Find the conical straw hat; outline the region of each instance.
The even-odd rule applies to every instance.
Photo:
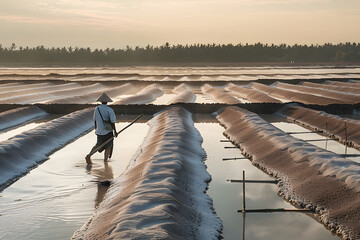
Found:
[[[113,102],[113,101],[106,93],[102,93],[102,95],[95,101],[104,102]]]

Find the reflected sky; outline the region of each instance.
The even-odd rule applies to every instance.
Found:
[[[214,202],[214,207],[217,214],[223,221],[223,235],[224,239],[243,239],[243,216],[237,210],[242,208],[242,184],[238,183],[230,183],[225,180],[229,179],[242,179],[242,171],[246,170],[246,179],[257,180],[274,180],[272,178],[252,165],[249,160],[223,161],[222,158],[243,157],[238,149],[225,149],[224,146],[231,146],[230,142],[219,142],[225,138],[222,134],[224,130],[218,123],[195,123],[195,127],[198,129],[204,140],[202,145],[207,154],[207,159],[205,163],[212,178],[207,192]],[[301,240],[305,239],[314,240],[319,240],[340,239],[334,236],[313,218],[303,213],[249,213],[246,215],[245,234],[245,239],[253,240],[276,239],[280,240],[284,239]],[[272,184],[266,184],[250,183],[246,185],[246,205],[247,209],[263,208],[294,208],[292,206],[277,195],[276,185]]]

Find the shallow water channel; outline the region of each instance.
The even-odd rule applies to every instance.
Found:
[[[247,180],[274,180],[272,178],[251,164],[249,160],[246,159],[222,161],[223,158],[244,158],[238,148],[225,148],[233,145],[228,142],[219,142],[226,139],[222,134],[224,130],[218,123],[195,123],[195,126],[199,131],[203,138],[203,147],[207,153],[207,158],[206,163],[208,172],[213,176],[207,192],[213,200],[215,210],[217,214],[223,222],[223,231],[222,236],[226,239],[248,239],[252,240],[263,239],[285,239],[300,240],[307,239],[320,240],[339,239],[308,214],[302,213],[287,212],[279,213],[247,213],[245,218],[237,210],[242,208],[242,183],[231,183],[226,180],[231,179],[242,179],[242,171],[245,170]],[[247,209],[277,208],[294,208],[292,206],[277,195],[276,184],[260,183],[246,183],[246,205]]]
[[[147,123],[136,123],[121,134],[115,141],[115,146],[113,157],[108,163],[104,163],[100,152],[93,155],[93,164],[91,168],[86,166],[84,157],[95,143],[96,137],[93,131],[83,136],[51,155],[49,159],[0,193],[0,239],[69,239],[77,229],[81,227],[94,212],[95,208],[102,200],[107,188],[99,185],[98,181],[109,179],[119,176],[127,167],[129,162],[142,142],[147,132],[148,127]],[[119,130],[129,123],[122,122],[116,124]]]

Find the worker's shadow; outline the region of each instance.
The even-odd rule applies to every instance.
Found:
[[[97,179],[98,192],[95,201],[95,208],[99,207],[98,206],[102,201],[110,185],[108,180],[112,180],[113,178],[113,170],[111,166],[110,166],[108,162],[103,162],[104,166],[103,168],[99,165],[95,164],[89,165],[86,166],[87,173],[92,175],[96,177]]]

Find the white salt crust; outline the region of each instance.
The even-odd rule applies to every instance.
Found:
[[[205,153],[201,146],[202,139],[199,133],[194,127],[191,114],[180,107],[173,107],[156,115],[153,119],[149,121],[150,129],[143,143],[136,153],[127,170],[119,177],[114,180],[104,200],[95,213],[83,227],[74,234],[73,239],[213,239],[217,239],[222,226],[221,220],[216,216],[212,208],[212,200],[205,194],[210,177],[204,164]]]
[[[23,124],[34,119],[42,117],[47,115],[48,114],[44,111],[35,106],[31,106],[29,107],[23,107],[14,109],[0,113],[0,130],[2,130],[16,126],[20,124]]]
[[[63,146],[75,138],[88,131],[93,128],[93,124],[92,117],[94,109],[92,108],[86,108],[88,109],[80,110],[75,112],[43,124],[38,127],[22,133],[10,138],[7,140],[0,142],[0,186],[3,187],[15,180],[17,178],[27,173],[32,168],[41,162],[47,159],[50,154]]]

